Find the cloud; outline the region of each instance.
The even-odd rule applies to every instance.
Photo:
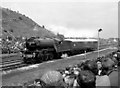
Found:
[[[99,28],[99,27],[103,29],[103,31],[100,36],[104,38],[115,37],[117,37],[118,33],[118,3],[110,2],[108,1],[117,1],[115,0],[90,0],[94,2],[91,2],[87,0],[48,0],[28,0],[30,1],[24,0],[3,0],[2,6],[5,7],[11,8],[12,10],[19,11],[19,13],[24,14],[40,25],[48,25],[48,30],[51,30],[55,32],[56,33],[60,33],[65,35],[66,36],[79,36],[77,37],[84,36],[97,37],[97,31]],[[58,2],[50,2],[52,1],[60,1]],[[100,3],[97,3],[97,1],[100,1]],[[10,1],[12,2],[7,2]],[[86,3],[85,1],[87,1]],[[14,1],[16,2],[13,2]],[[74,2],[71,2],[72,1]]]
[[[96,37],[97,33],[97,29],[96,31],[91,29],[84,29],[86,28],[82,29],[68,28],[64,26],[53,25],[49,25],[48,27],[47,25],[47,29],[53,31],[56,35],[58,33],[62,34],[66,37]]]

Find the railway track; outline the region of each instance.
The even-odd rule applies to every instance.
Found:
[[[18,60],[11,60],[0,63],[0,71],[3,71],[10,70],[22,67],[27,66],[27,64],[24,64],[22,60],[20,59],[16,59]]]
[[[4,65],[14,63],[23,61],[21,59],[17,59],[15,60],[8,60],[1,63],[0,64],[0,65]]]

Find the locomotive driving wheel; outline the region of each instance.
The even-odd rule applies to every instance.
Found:
[[[50,52],[48,57],[50,61],[51,60],[54,59],[54,55],[51,53]]]
[[[45,54],[47,55],[44,55],[44,60],[47,61],[49,60],[49,54]]]
[[[37,60],[35,61],[40,62],[44,61],[44,55],[39,52],[37,55]]]

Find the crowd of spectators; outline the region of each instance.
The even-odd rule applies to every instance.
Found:
[[[0,41],[0,44],[2,52],[2,54],[6,54],[17,53],[22,49],[23,49],[24,45],[24,39],[16,39],[18,38],[14,39],[10,39],[9,37],[4,39],[3,37]]]
[[[41,78],[35,79],[33,83],[29,84],[30,85],[25,84],[24,87],[29,87],[40,88],[99,88],[97,87],[104,88],[118,88],[118,68],[120,65],[120,52],[114,52],[110,54],[105,56],[100,57],[95,59],[82,61],[81,63],[61,69],[53,70],[47,72],[42,75]]]

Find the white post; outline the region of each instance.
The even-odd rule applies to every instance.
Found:
[[[100,56],[99,51],[100,43],[100,39],[99,32],[103,31],[101,30],[103,29],[99,29],[98,32],[98,58]]]
[[[98,58],[99,56],[99,30],[98,32]]]
[[[85,51],[85,60],[86,58],[86,49]]]

